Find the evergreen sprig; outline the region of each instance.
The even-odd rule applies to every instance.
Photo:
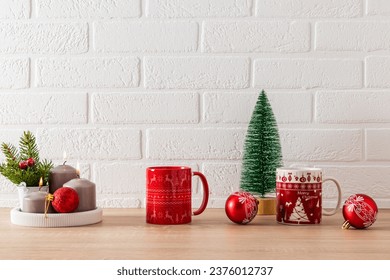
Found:
[[[263,197],[267,194],[275,190],[276,179],[276,169],[282,165],[282,155],[281,148],[276,120],[264,89],[259,96],[252,115],[247,132],[244,146],[243,165],[241,174],[240,189],[257,194]]]
[[[23,132],[23,134],[20,140],[19,144],[20,150],[20,155],[22,159],[25,159],[32,158],[37,162],[39,162],[39,152],[36,143],[36,139],[34,135],[29,131],[25,132]]]
[[[38,186],[40,178],[43,177],[43,183],[46,184],[48,179],[49,170],[53,167],[52,161],[46,160],[40,161],[38,149],[35,136],[29,131],[25,131],[21,137],[19,143],[19,150],[13,145],[9,143],[1,143],[1,150],[5,156],[5,161],[0,166],[0,173],[15,184],[20,184],[21,182],[25,182],[27,186]],[[29,166],[25,169],[21,169],[19,166],[20,162],[28,160],[30,158],[34,159],[35,163],[33,166]]]

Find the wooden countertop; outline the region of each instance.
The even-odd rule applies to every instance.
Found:
[[[274,216],[257,216],[253,222],[245,226],[233,224],[226,216],[223,209],[207,209],[202,215],[194,217],[191,224],[171,226],[151,225],[145,223],[145,209],[104,209],[102,223],[82,227],[60,228],[32,228],[13,225],[10,221],[10,208],[0,208],[0,259],[88,259],[92,260],[107,259],[256,259],[298,259],[302,260],[321,259],[390,259],[390,210],[380,210],[375,224],[367,230],[341,230],[343,219],[341,212],[332,217],[323,217],[322,225],[308,226],[289,226],[277,224]]]

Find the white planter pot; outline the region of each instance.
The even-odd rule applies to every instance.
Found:
[[[19,204],[21,211],[23,211],[23,200],[26,195],[31,193],[39,191],[39,186],[33,187],[26,187],[26,183],[22,182],[17,187],[18,192]],[[41,191],[48,191],[48,186],[43,186],[41,189]]]

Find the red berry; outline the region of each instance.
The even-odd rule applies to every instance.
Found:
[[[22,169],[27,169],[28,165],[27,161],[22,161],[20,162],[19,163],[19,168]]]
[[[35,165],[35,160],[33,158],[29,158],[28,160],[27,158],[27,164],[30,168],[31,167]]]

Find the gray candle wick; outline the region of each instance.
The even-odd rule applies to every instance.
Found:
[[[67,161],[66,162],[66,159],[63,163],[64,166]]]

